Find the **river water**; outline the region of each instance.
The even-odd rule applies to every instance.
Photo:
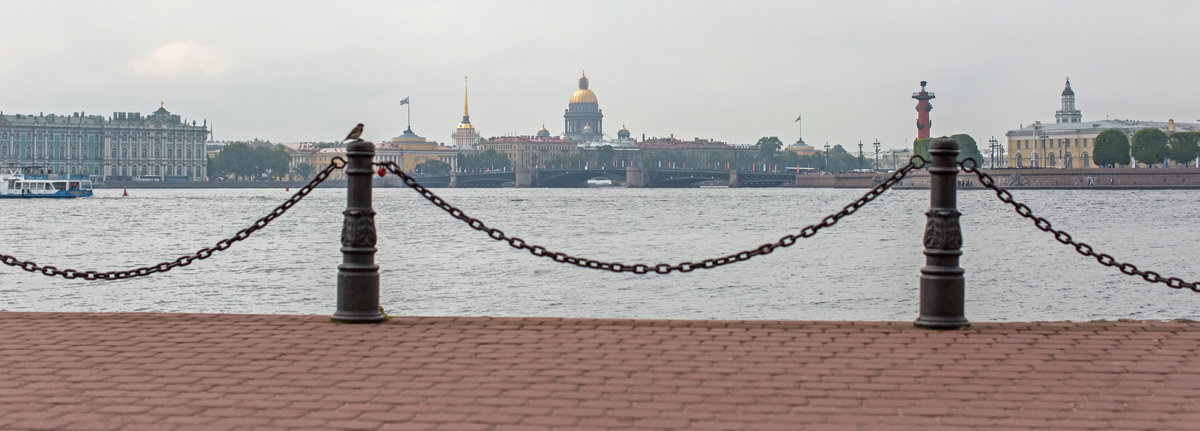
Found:
[[[820,234],[768,255],[716,269],[666,275],[617,274],[556,263],[494,241],[434,207],[407,188],[375,189],[383,306],[393,315],[530,316],[626,318],[839,320],[914,320],[918,313],[918,271],[924,263],[921,241],[929,192],[922,190],[893,190]],[[510,189],[435,189],[451,203],[496,228],[549,249],[600,260],[650,264],[695,261],[723,256],[795,233],[858,198],[865,189],[761,189]],[[319,189],[263,230],[208,259],[166,273],[120,281],[64,280],[0,265],[0,310],[325,314],[334,312],[344,190]],[[121,190],[100,189],[92,199],[1,201],[0,252],[55,267],[103,271],[146,266],[195,252],[237,232],[287,199],[291,192],[273,189],[130,190],[130,197],[120,197]],[[966,278],[966,317],[973,321],[1088,320],[1200,318],[1200,294],[1145,282],[1081,256],[1015,214],[986,190],[960,192]],[[1013,195],[1078,240],[1139,267],[1190,281],[1199,280],[1200,233],[1191,217],[1200,212],[1200,190],[1022,190]]]

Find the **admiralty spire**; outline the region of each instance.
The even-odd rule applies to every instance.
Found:
[[[474,149],[476,144],[480,138],[480,134],[471,123],[469,118],[468,99],[467,77],[464,77],[464,110],[461,123],[457,126],[456,131],[452,134],[452,138],[456,147],[466,149]]]

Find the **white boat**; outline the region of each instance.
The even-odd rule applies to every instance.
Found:
[[[93,195],[91,179],[87,175],[73,174],[26,174],[13,171],[6,173],[0,174],[0,198],[64,198],[89,197]]]
[[[614,186],[613,182],[610,178],[604,177],[596,177],[594,178],[588,179],[586,183],[588,187],[605,187]]]

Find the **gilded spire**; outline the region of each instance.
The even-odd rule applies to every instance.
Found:
[[[469,118],[468,105],[468,87],[467,83],[468,77],[464,76],[464,105],[463,124],[470,124]]]

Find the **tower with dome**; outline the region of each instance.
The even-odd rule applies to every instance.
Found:
[[[594,92],[589,89],[589,81],[585,73],[578,81],[578,89],[574,91],[569,100],[569,104],[564,115],[566,139],[576,142],[587,142],[602,139],[603,135],[602,123],[603,115],[598,105],[598,101]]]
[[[469,117],[466,78],[464,76],[464,112],[462,117],[462,121],[457,127],[452,136],[455,146],[461,149],[474,149],[476,143],[480,140],[480,135],[470,121]]]

